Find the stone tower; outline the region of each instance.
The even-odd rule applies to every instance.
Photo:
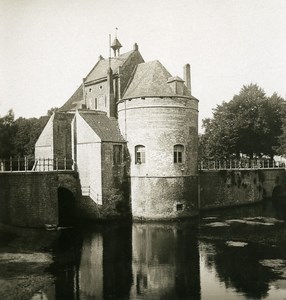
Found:
[[[138,65],[128,86],[122,98],[118,104],[118,121],[122,135],[126,139],[131,160],[130,174],[131,180],[131,190],[132,212],[134,218],[139,219],[143,218],[150,219],[172,218],[197,214],[197,181],[198,175],[197,171],[198,139],[198,100],[192,96],[190,91],[181,78],[172,76],[158,60]],[[190,74],[185,74],[186,78],[190,78]],[[185,73],[190,69],[186,67]]]

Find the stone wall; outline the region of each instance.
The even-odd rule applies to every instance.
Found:
[[[197,198],[198,200],[197,176],[182,176],[180,177],[131,177],[131,187],[132,209],[133,219],[138,220],[142,220],[147,219],[151,220],[168,219],[196,216],[198,213]]]
[[[42,227],[46,224],[58,224],[58,197],[57,192],[59,187],[64,187],[70,190],[76,199],[79,195],[77,173],[73,172],[67,172],[63,173],[55,172],[16,172],[10,173],[6,172],[4,173],[0,173],[0,222],[11,225],[27,227]]]
[[[273,196],[273,192],[275,187],[281,186],[282,190],[286,190],[286,174],[285,170],[281,169],[270,169],[268,170],[263,170],[263,180],[264,196],[268,198]]]
[[[267,170],[228,170],[200,171],[199,178],[200,179],[199,184],[200,193],[199,202],[199,209],[205,209],[232,206],[255,203],[264,199],[264,198],[271,197],[273,191],[276,186],[285,184],[285,170],[277,169],[271,169]]]
[[[76,117],[77,139],[75,147],[77,155],[76,158],[78,170],[80,178],[81,186],[85,189],[89,187],[91,188],[93,200],[98,202],[98,204],[102,204],[102,182],[101,159],[101,140],[91,128],[83,119],[77,112]]]
[[[71,140],[72,136],[71,131],[71,122],[74,115],[75,114],[67,113],[55,113],[53,125],[53,139],[54,157],[59,159],[61,158],[65,158],[70,160],[72,157],[72,149]]]
[[[126,146],[126,143],[122,143],[102,142],[102,191],[103,195],[102,218],[111,217],[122,216],[131,214],[131,209],[129,201],[130,197],[130,188],[129,184],[130,182],[127,175],[129,170],[129,164]],[[115,165],[113,161],[113,145],[122,145],[122,160],[120,164]]]
[[[167,97],[149,98],[138,98],[120,102],[118,106],[118,116],[119,126],[122,134],[128,142],[127,144],[130,156],[130,167],[131,185],[132,213],[135,218],[157,219],[172,218],[178,215],[190,214],[192,215],[197,213],[197,208],[194,206],[197,201],[197,188],[193,188],[193,182],[197,180],[198,117],[198,100],[189,98],[182,98],[178,97],[174,98]],[[179,144],[184,146],[182,162],[174,163],[174,146]],[[136,146],[145,146],[145,161],[137,162],[135,156],[135,152]],[[183,199],[182,195],[189,194],[189,186],[184,181],[190,181],[192,198]],[[174,210],[174,207],[181,203],[183,212]]]
[[[87,84],[85,87],[85,91],[86,103],[88,109],[104,111],[108,113],[109,115],[109,105],[107,95],[107,82],[106,78],[101,81],[94,83]]]

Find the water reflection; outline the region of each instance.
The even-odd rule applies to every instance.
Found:
[[[130,294],[132,299],[200,299],[199,253],[197,239],[192,228],[186,225],[182,225],[134,224],[132,233],[133,251],[132,269],[134,282]]]
[[[218,283],[223,284],[225,289],[229,294],[234,293],[238,295],[244,295],[246,299],[263,299],[267,297],[272,283],[280,278],[279,274],[261,264],[265,257],[278,257],[278,249],[270,247],[262,247],[251,245],[244,247],[232,247],[228,246],[223,242],[210,243],[208,242],[200,242],[200,254],[203,260],[204,266],[208,271],[208,273],[214,273]],[[204,291],[206,295],[211,295],[212,291],[206,289]],[[208,300],[211,297],[207,297]]]
[[[42,291],[44,297],[35,299],[78,299],[82,300],[99,299],[221,299],[284,299],[286,294],[286,222],[273,222],[279,215],[282,219],[285,214],[277,213],[270,204],[263,204],[254,207],[248,207],[239,209],[218,211],[209,213],[201,219],[198,230],[196,224],[185,222],[181,223],[109,225],[95,226],[73,234],[65,232],[59,240],[58,251],[55,252],[55,263],[51,271],[56,276],[55,285]],[[208,227],[207,224],[214,221],[225,222],[230,218],[242,220],[246,217],[258,217],[272,219],[274,226],[250,225],[246,223],[235,223],[225,227]]]
[[[132,258],[132,229],[131,225],[121,226],[113,226],[109,225],[98,228],[94,231],[86,231],[82,248],[79,275],[79,287],[80,299],[128,299],[132,282],[132,268],[131,264]]]

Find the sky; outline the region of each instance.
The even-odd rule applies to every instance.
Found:
[[[49,108],[62,106],[74,92],[97,61],[100,54],[107,58],[109,54],[109,34],[114,38],[116,26],[118,38],[123,46],[121,53],[130,51],[136,41],[145,61],[159,60],[173,76],[183,77],[183,66],[189,62],[191,67],[192,94],[199,100],[199,127],[203,118],[212,117],[212,109],[224,101],[229,101],[245,85],[256,82],[270,97],[275,91],[286,99],[286,0],[122,0],[0,0],[0,116],[4,116],[11,107],[17,117],[38,117],[46,114]]]

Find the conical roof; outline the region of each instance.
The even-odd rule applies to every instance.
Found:
[[[121,48],[122,46],[118,39],[116,38],[115,38],[111,46],[111,47],[113,50],[117,50]]]
[[[123,99],[127,99],[143,97],[167,97],[178,96],[172,87],[168,82],[169,79],[172,78],[172,80],[183,81],[178,77],[172,77],[170,73],[166,69],[166,68],[157,60],[145,63],[142,63],[138,65],[132,79],[129,84],[124,94]],[[183,96],[192,97],[190,92],[184,84]]]

